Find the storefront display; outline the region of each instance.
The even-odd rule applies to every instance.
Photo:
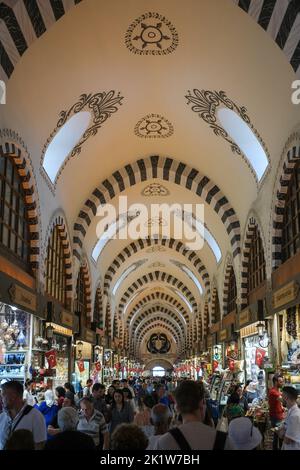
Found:
[[[223,359],[222,349],[223,349],[221,344],[218,344],[213,347],[213,352],[212,363],[213,371],[222,371],[223,369],[222,361]]]
[[[245,362],[245,381],[251,380],[252,387],[250,392],[253,396],[253,399],[258,399],[263,400],[266,396],[266,376],[264,368],[265,361],[267,360],[268,354],[268,350],[261,341],[261,339],[257,334],[252,336],[244,337],[243,342]]]
[[[45,361],[47,370],[45,376],[51,376],[53,381],[53,387],[62,386],[69,381],[69,374],[70,352],[71,338],[54,331],[53,338],[51,342],[51,349],[45,353]]]
[[[7,304],[1,303],[0,306],[0,382],[4,382],[10,380],[17,380],[24,383],[28,375],[28,371],[30,362],[31,330],[31,314]]]
[[[91,366],[92,352],[92,348],[91,344],[84,341],[78,340],[75,345],[76,352],[75,357],[75,364],[73,378],[72,382],[76,392],[82,388],[80,387],[84,388],[88,379],[91,378]]]

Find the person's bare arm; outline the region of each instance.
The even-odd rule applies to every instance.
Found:
[[[60,433],[60,429],[58,428],[54,428],[53,426],[49,425],[47,431],[50,436],[54,436]]]

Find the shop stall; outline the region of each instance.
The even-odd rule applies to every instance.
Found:
[[[70,381],[71,371],[70,366],[72,362],[72,342],[74,323],[74,317],[72,313],[62,309],[61,304],[54,302],[48,302],[47,305],[48,312],[46,326],[46,338],[48,341],[48,350],[45,354],[45,365],[44,380],[50,379],[53,387],[61,386]]]
[[[35,293],[24,287],[14,279],[0,273],[0,282],[1,286],[0,293],[0,384],[12,380],[17,380],[24,383],[27,378],[31,377],[30,372],[31,366],[33,319],[33,315],[37,309],[37,297]]]
[[[93,349],[96,342],[96,336],[95,332],[91,330],[86,328],[82,332],[77,339],[75,345],[75,365],[73,375],[73,385],[76,391],[78,391],[85,386],[88,379],[92,378],[95,383],[96,379],[94,375],[95,371],[94,364],[94,353]]]

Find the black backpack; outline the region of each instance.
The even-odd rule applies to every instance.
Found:
[[[176,427],[170,430],[169,431],[169,432],[175,440],[180,448],[180,450],[187,451],[192,451],[192,449],[182,432],[181,433],[180,429]],[[227,433],[222,432],[217,430],[214,445],[212,450],[224,450],[227,436]]]

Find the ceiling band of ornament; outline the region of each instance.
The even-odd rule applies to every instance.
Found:
[[[178,45],[178,34],[175,28],[169,20],[164,16],[156,12],[147,12],[135,20],[128,29],[125,36],[125,45],[132,53],[140,55],[164,55],[172,53]]]
[[[82,147],[89,138],[95,136],[100,128],[109,117],[118,110],[118,106],[122,105],[123,97],[115,91],[112,90],[108,92],[101,92],[94,94],[82,94],[77,102],[70,107],[69,111],[60,111],[59,119],[55,128],[48,139],[42,151],[41,164],[40,170],[48,185],[51,191],[54,192],[57,184],[58,179],[70,158],[77,156],[81,153]],[[71,152],[67,154],[59,167],[55,177],[55,180],[52,182],[44,167],[47,151],[54,137],[73,116],[84,111],[90,112],[92,117],[90,125],[85,131]]]
[[[12,5],[7,1],[1,2],[0,17],[6,27],[2,32],[2,52],[0,60],[0,78],[6,82],[11,76],[18,62],[26,50],[39,38],[57,21],[76,5],[87,1],[85,0],[70,0],[62,2],[36,2],[29,0],[15,0]],[[253,2],[247,1],[231,0],[256,22],[272,39],[278,47],[282,50],[295,73],[300,77],[300,69],[299,38],[297,28],[294,27],[299,11],[299,4],[298,0],[287,2],[280,0],[254,2],[256,7],[253,9]],[[163,55],[170,53],[178,46],[178,36],[175,29],[172,35],[173,48],[169,50],[164,48],[171,45],[171,41],[164,40],[162,50],[154,43],[160,39],[159,27],[156,32],[152,31],[149,40],[154,42],[147,55],[157,52]],[[146,54],[145,49],[150,49],[150,45],[141,49],[144,41],[136,39],[132,45],[133,23],[127,32],[125,41],[135,54]],[[137,26],[146,19],[141,18],[137,20]],[[153,18],[157,23],[162,21],[158,18]],[[287,45],[294,44],[292,51]],[[11,45],[12,41],[15,46],[15,52]],[[142,33],[141,27],[136,36]],[[169,35],[165,29],[163,35]],[[152,30],[148,29],[148,33]]]
[[[225,107],[235,112],[245,122],[255,135],[262,147],[268,160],[268,167],[269,169],[271,160],[265,143],[258,132],[253,125],[247,114],[247,110],[245,106],[240,107],[234,103],[231,99],[229,99],[224,91],[215,91],[194,89],[192,93],[190,90],[186,96],[188,106],[192,103],[192,111],[193,111],[210,126],[216,136],[220,136],[230,144],[232,152],[241,156],[253,175],[257,184],[262,184],[263,178],[259,181],[257,175],[247,157],[242,151],[238,145],[229,135],[219,121],[216,114],[218,108]],[[265,170],[264,177],[266,176],[267,170]]]
[[[187,329],[186,325],[183,318],[181,317],[179,313],[174,310],[169,309],[164,307],[160,305],[157,305],[150,308],[147,307],[146,309],[142,311],[137,313],[132,319],[132,325],[130,325],[130,331],[135,331],[141,322],[145,319],[150,318],[150,317],[158,314],[162,315],[163,314],[169,317],[170,319],[173,318],[176,323],[180,325],[182,329],[181,331],[186,333]]]
[[[227,199],[218,186],[215,185],[208,177],[203,175],[197,170],[189,167],[185,164],[166,157],[152,156],[127,165],[119,171],[114,172],[110,178],[103,181],[100,186],[95,189],[80,211],[77,220],[74,225],[73,253],[76,258],[80,260],[84,240],[88,229],[97,213],[97,209],[99,205],[104,205],[109,202],[115,197],[128,188],[145,181],[159,178],[181,186],[193,192],[207,203],[219,216],[224,226],[229,237],[234,257],[239,255],[240,251],[240,223],[234,210]]]
[[[134,333],[134,334],[131,335],[131,342],[132,340],[134,344],[138,338],[142,333],[144,329],[156,322],[159,321],[168,325],[177,333],[178,337],[180,340],[180,342],[184,342],[185,338],[184,334],[183,333],[180,329],[178,324],[164,315],[157,315],[154,319],[153,315],[152,318],[147,318],[142,321],[138,326]]]
[[[147,186],[142,190],[141,195],[147,197],[162,197],[170,195],[170,193],[168,189],[162,185],[157,183],[151,183],[151,184]]]

